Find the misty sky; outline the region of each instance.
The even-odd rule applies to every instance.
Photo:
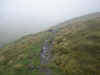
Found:
[[[13,39],[16,37],[22,36],[26,34],[38,32],[39,31],[47,28],[48,27],[64,21],[72,18],[75,17],[86,14],[100,11],[100,0],[0,0],[0,38],[2,38],[5,40],[4,41]],[[3,41],[3,40],[0,40],[0,42],[4,42]]]

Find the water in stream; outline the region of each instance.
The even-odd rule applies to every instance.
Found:
[[[53,40],[56,34],[55,30],[51,30],[53,31],[49,31],[53,34],[47,39],[49,40],[45,40],[44,44],[41,50],[40,57],[40,64],[43,65],[47,65],[50,57],[50,52],[52,45]],[[46,73],[44,74],[46,75],[51,75],[51,70],[48,68],[46,68],[40,67],[40,72]],[[51,41],[51,43],[49,45],[49,41]]]

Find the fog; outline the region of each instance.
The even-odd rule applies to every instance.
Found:
[[[66,20],[83,15],[90,13],[97,12],[99,12],[100,10],[100,0],[0,0],[0,46],[6,43],[7,43],[12,40],[15,40],[25,35],[38,32],[43,30],[49,27],[57,24]]]

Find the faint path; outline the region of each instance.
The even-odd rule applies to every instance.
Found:
[[[51,50],[53,41],[56,35],[56,30],[51,30],[47,31],[52,33],[52,35],[46,40],[45,41],[41,50],[40,55],[40,65],[47,65],[51,54],[50,51]],[[44,74],[46,75],[51,75],[51,72],[49,68],[45,67],[46,68],[40,67],[40,72],[46,73]]]

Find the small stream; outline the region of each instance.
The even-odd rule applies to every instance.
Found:
[[[45,41],[41,50],[40,55],[40,65],[47,65],[49,61],[51,53],[50,52],[52,46],[53,40],[54,39],[56,35],[56,31],[55,30],[51,30],[47,32],[51,32],[53,34],[46,40]],[[46,73],[44,74],[46,75],[51,75],[51,70],[48,68],[46,68],[40,67],[40,72]],[[51,43],[48,42],[52,41],[51,42]]]

